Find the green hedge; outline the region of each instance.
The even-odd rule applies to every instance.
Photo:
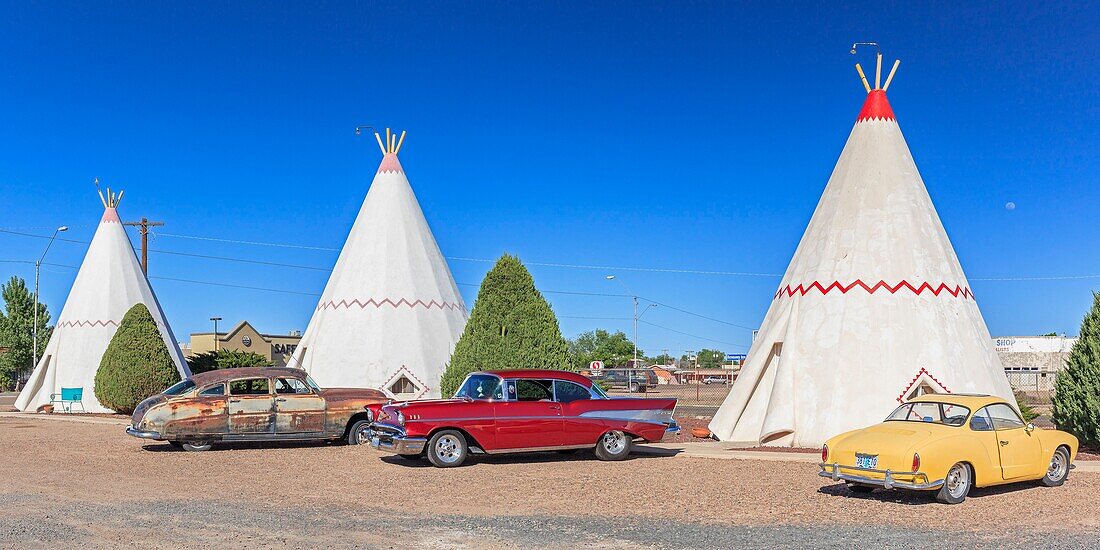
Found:
[[[149,396],[159,393],[180,380],[179,372],[156,324],[145,305],[140,303],[133,306],[125,315],[102,358],[95,377],[95,396],[103,406],[124,414],[131,414],[137,404]]]

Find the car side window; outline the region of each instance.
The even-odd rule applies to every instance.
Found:
[[[560,402],[566,403],[578,400],[590,399],[591,395],[588,389],[578,384],[571,382],[557,380],[554,381],[556,400]]]
[[[199,394],[201,396],[225,396],[225,383],[211,386],[203,389]]]
[[[998,403],[987,407],[994,429],[999,430],[1009,430],[1024,427],[1024,423],[1013,408],[1003,403]]]
[[[976,431],[993,431],[993,424],[988,413],[988,407],[984,407],[976,412],[972,418],[971,417],[970,426],[971,430]]]
[[[516,397],[518,401],[553,401],[552,380],[522,379],[518,379],[516,382]]]
[[[230,383],[230,391],[231,395],[265,395],[269,394],[269,382],[267,378],[256,378],[250,379],[235,380]]]
[[[275,392],[278,394],[309,394],[311,389],[302,381],[296,378],[277,378],[275,381]]]

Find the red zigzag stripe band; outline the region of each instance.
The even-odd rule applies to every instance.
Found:
[[[872,295],[881,288],[893,294],[904,288],[917,295],[921,295],[925,290],[938,297],[942,293],[947,293],[956,298],[973,299],[973,295],[969,288],[958,285],[951,287],[941,282],[938,287],[933,287],[927,281],[915,287],[907,281],[903,280],[892,286],[881,280],[871,287],[859,279],[847,285],[843,285],[838,281],[834,281],[826,287],[816,280],[808,285],[800,284],[795,287],[787,285],[779,289],[774,298],[792,297],[796,294],[803,296],[814,290],[826,295],[836,289],[840,294],[845,294],[857,287]]]
[[[465,311],[464,307],[457,303],[439,302],[433,300],[426,302],[419,299],[412,301],[403,298],[396,301],[388,298],[383,299],[380,301],[373,298],[361,302],[358,298],[350,301],[345,300],[321,302],[317,307],[318,311],[328,309],[352,308],[354,306],[364,309],[370,307],[380,308],[387,305],[396,308],[403,306],[407,306],[411,309],[419,306],[428,309],[436,308],[457,311]]]
[[[95,327],[118,326],[118,322],[111,320],[80,320],[76,321],[65,321],[58,323],[57,327],[61,328],[68,327]]]

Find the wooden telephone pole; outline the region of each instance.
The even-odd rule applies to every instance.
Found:
[[[127,226],[135,226],[140,228],[141,242],[141,266],[144,274],[148,277],[148,233],[149,227],[163,226],[165,222],[151,221],[144,217],[138,222],[123,222]]]

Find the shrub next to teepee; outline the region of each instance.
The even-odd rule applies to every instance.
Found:
[[[452,395],[467,375],[474,371],[528,368],[551,369],[568,369],[567,347],[554,312],[535,286],[532,277],[516,256],[505,254],[498,261],[482,282],[477,299],[463,333],[458,341],[441,381],[441,391],[444,396]]]
[[[1094,293],[1094,301],[1091,309],[1085,316],[1081,326],[1079,338],[1072,348],[1063,370],[1059,373],[1056,384],[1056,391],[1053,401],[1053,421],[1061,429],[1074,434],[1083,445],[1096,446],[1100,445],[1100,293]]]
[[[138,302],[126,313],[103,355],[95,377],[94,394],[102,405],[123,414],[130,414],[139,402],[150,396],[158,393],[180,380],[180,376],[156,323],[145,305]]]

